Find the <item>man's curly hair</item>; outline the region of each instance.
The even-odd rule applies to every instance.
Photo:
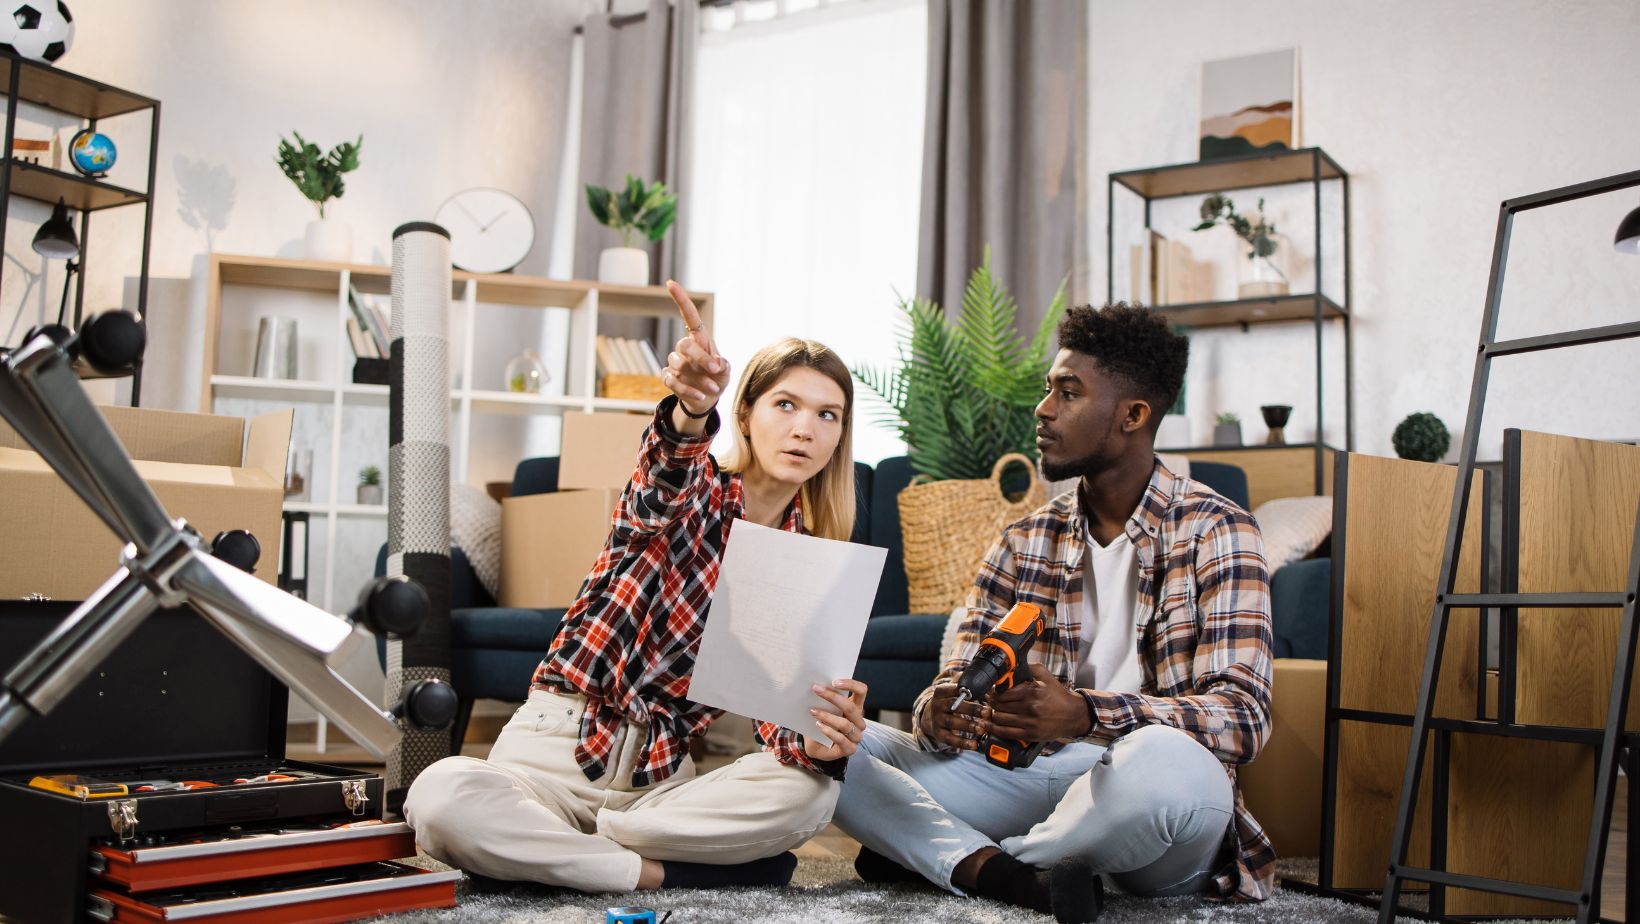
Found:
[[[1104,371],[1131,385],[1151,405],[1153,430],[1173,405],[1182,389],[1188,361],[1189,339],[1174,332],[1161,314],[1140,306],[1117,302],[1096,309],[1090,305],[1068,309],[1057,330],[1060,347],[1093,357]]]

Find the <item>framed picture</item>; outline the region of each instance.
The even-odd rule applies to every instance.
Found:
[[[1202,80],[1199,156],[1202,161],[1264,152],[1291,150],[1300,147],[1298,92],[1298,50],[1289,50],[1204,62]]]

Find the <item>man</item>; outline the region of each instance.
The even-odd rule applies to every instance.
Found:
[[[1006,529],[982,564],[958,638],[958,654],[915,703],[913,735],[872,723],[849,767],[834,821],[864,846],[855,866],[866,881],[927,880],[956,893],[979,895],[1053,913],[1059,921],[1092,921],[1103,907],[1101,873],[1130,894],[1205,894],[1262,901],[1272,889],[1275,855],[1269,840],[1241,802],[1233,768],[1256,757],[1269,732],[1271,641],[1267,569],[1258,528],[1249,513],[1206,487],[1171,473],[1154,454],[1156,427],[1183,387],[1189,342],[1148,309],[1120,305],[1072,308],[1059,327],[1060,346],[1036,412],[1043,473],[1050,481],[1079,476],[1079,486]],[[1018,601],[1039,605],[1047,627],[1028,657],[1031,681],[953,710],[957,680],[984,637]],[[988,763],[978,745],[987,735],[1051,742],[1029,767],[1010,770]]]

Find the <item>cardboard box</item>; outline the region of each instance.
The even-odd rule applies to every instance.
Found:
[[[644,432],[653,418],[653,414],[587,413],[566,411],[564,415],[560,458],[559,489],[623,489],[632,477]]]
[[[1279,856],[1314,857],[1320,852],[1324,756],[1327,661],[1319,660],[1275,658],[1272,685],[1272,733],[1260,756],[1237,772],[1245,804],[1270,837]]]
[[[258,538],[262,550],[255,574],[272,585],[277,579],[283,496],[283,476],[293,417],[289,409],[250,419],[109,406],[99,408],[170,516],[184,519],[208,540],[224,529],[246,529]],[[115,573],[123,543],[12,429],[0,421],[0,598],[19,598],[36,592],[56,600],[83,600]]]
[[[566,491],[506,498],[502,505],[502,558],[498,604],[504,607],[533,608],[568,608],[596,562],[610,533],[612,515],[622,490],[608,488]]]

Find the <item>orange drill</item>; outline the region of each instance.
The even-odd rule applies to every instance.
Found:
[[[1039,606],[1017,602],[1010,612],[981,642],[978,651],[958,680],[958,693],[950,708],[954,712],[964,701],[982,699],[994,689],[1007,690],[1030,679],[1027,655],[1044,630],[1045,624]],[[1047,743],[987,736],[980,744],[988,761],[998,766],[1011,769],[1029,766]]]

